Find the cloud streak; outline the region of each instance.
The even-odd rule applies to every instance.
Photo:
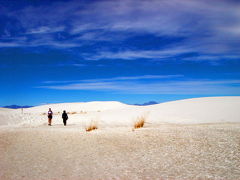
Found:
[[[115,77],[109,78],[91,79],[79,80],[61,81],[45,81],[42,83],[47,84],[57,84],[74,83],[86,83],[105,82],[119,81],[136,80],[147,80],[164,79],[179,78],[184,77],[184,75],[178,74],[174,75],[152,75],[134,76],[129,76]]]
[[[171,75],[167,76],[150,76],[128,77],[121,77],[105,79],[100,79],[84,80],[76,82],[77,81],[65,81],[59,84],[53,81],[45,82],[50,85],[44,85],[37,88],[43,88],[59,90],[77,90],[103,91],[108,91],[117,93],[134,94],[179,94],[177,95],[184,94],[207,95],[239,95],[240,89],[240,80],[230,79],[232,80],[206,80],[208,79],[190,80],[182,79],[183,76],[179,75]],[[150,82],[149,79],[155,80]],[[144,81],[145,78],[149,81]]]
[[[101,52],[99,55],[91,56],[88,58],[85,59],[92,60],[111,59],[120,59],[125,60],[144,59],[163,59],[176,56],[182,54],[191,52],[191,50],[189,49],[180,48],[176,48],[174,49],[155,50],[150,50],[146,51],[146,50],[131,51],[113,52]]]

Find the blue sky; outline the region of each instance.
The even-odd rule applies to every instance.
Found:
[[[1,83],[0,94],[0,106],[13,104],[26,105],[38,105],[48,103],[93,101],[105,101],[114,100],[132,104],[154,100],[160,102],[179,99],[198,97],[217,96],[240,96],[240,2],[232,0],[147,0],[138,1],[132,0],[81,0],[58,1],[42,0],[0,0],[0,79]]]

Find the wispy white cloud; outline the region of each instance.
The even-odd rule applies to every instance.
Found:
[[[188,57],[177,58],[186,61],[199,61],[197,62],[205,61],[209,61],[211,62],[225,60],[240,60],[240,54],[234,54],[236,55],[228,54],[221,54],[213,53],[203,54],[199,54],[198,51],[193,48],[189,47],[179,47],[175,48],[171,48],[158,50],[131,50],[116,52],[105,52],[103,51],[99,53],[101,54],[91,55],[85,55],[85,59],[88,60],[96,60],[117,59],[126,60],[145,59],[162,60],[176,57],[184,54],[191,53],[195,53],[198,55],[196,55]]]
[[[56,89],[61,90],[81,90],[102,91],[109,91],[118,93],[141,94],[195,94],[202,95],[207,94],[222,95],[226,94],[231,95],[239,95],[240,89],[240,80],[168,80],[162,81],[144,82],[136,81],[133,79],[127,79],[124,81],[114,81],[116,80],[109,81],[105,81],[99,80],[94,82],[90,82],[72,83],[61,85],[54,85],[40,86],[40,88]]]
[[[60,32],[64,30],[64,27],[62,26],[57,27],[53,27],[41,26],[42,27],[38,27],[35,29],[31,29],[27,32],[25,33],[28,34],[40,34],[51,33]]]
[[[20,43],[16,42],[0,42],[0,47],[16,47],[20,46]]]
[[[174,75],[151,75],[133,76],[126,76],[116,77],[108,78],[90,79],[79,80],[61,81],[45,81],[42,83],[47,84],[57,84],[74,83],[80,83],[78,82],[84,83],[88,82],[87,83],[104,82],[119,81],[136,80],[141,80],[148,79],[146,80],[162,79],[179,78],[183,77],[185,76],[180,74],[176,74]]]
[[[0,48],[3,47],[35,47],[46,46],[50,46],[52,47],[61,49],[61,48],[65,49],[66,48],[81,47],[81,44],[72,42],[61,42],[63,43],[56,41],[50,41],[39,40],[35,41],[26,43],[25,41],[8,42],[0,42]]]
[[[153,50],[139,50],[131,51],[113,52],[101,52],[101,53],[97,55],[91,56],[85,59],[91,60],[110,59],[120,59],[127,60],[138,59],[142,58],[143,59],[158,59],[167,58],[186,53],[192,52],[191,49],[183,48],[176,48],[174,49]]]
[[[183,60],[190,61],[218,61],[223,59],[228,60],[240,60],[240,55],[217,55],[211,54],[209,55],[201,55],[194,57],[186,57],[182,58]]]

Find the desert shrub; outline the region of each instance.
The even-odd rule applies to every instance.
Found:
[[[90,126],[86,127],[86,130],[87,132],[98,129],[99,128],[95,125],[88,125]]]
[[[82,111],[81,109],[80,114],[87,114],[87,112],[86,111]]]
[[[134,123],[134,127],[135,129],[140,128],[142,128],[144,125],[146,121],[146,118],[143,116],[139,116],[141,117],[138,117],[136,122]]]
[[[98,129],[98,126],[96,122],[92,121],[91,122],[85,129],[87,132]]]

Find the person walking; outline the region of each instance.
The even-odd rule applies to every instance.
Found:
[[[62,118],[63,120],[64,126],[66,126],[68,118],[68,116],[65,110],[64,110],[62,114]]]
[[[48,115],[48,125],[51,126],[52,121],[53,113],[51,109],[52,108],[49,108]]]

